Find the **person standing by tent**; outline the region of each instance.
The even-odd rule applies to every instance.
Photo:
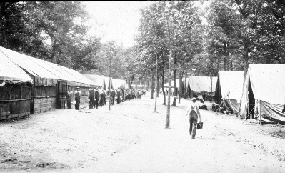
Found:
[[[106,105],[106,92],[103,88],[102,92],[103,94],[103,105]]]
[[[125,93],[123,88],[121,88],[122,97],[121,101],[124,102],[125,98]]]
[[[99,101],[99,97],[100,95],[97,87],[96,86],[95,95],[95,108],[98,109]]]
[[[196,99],[194,96],[191,100],[192,102],[190,104],[186,113],[186,116],[189,116],[189,121],[190,125],[189,132],[191,136],[192,139],[195,139],[196,133],[196,129],[198,118],[200,123],[201,121],[201,116],[199,111],[199,107],[196,103]]]
[[[80,100],[81,92],[79,87],[76,87],[76,90],[74,94],[75,94],[75,102],[76,100],[75,109],[78,110],[79,110],[80,102]]]
[[[104,104],[104,93],[102,88],[101,87],[99,91],[100,95],[100,99],[99,106],[103,106]]]
[[[121,100],[121,96],[120,89],[118,89],[117,92],[117,104],[120,104]]]
[[[95,99],[94,92],[94,88],[90,88],[89,91],[89,109],[93,109],[95,104],[95,100],[93,99]]]
[[[71,89],[68,89],[67,96],[66,95],[67,101],[67,108],[70,109],[71,109],[71,99],[72,91],[69,90]]]
[[[111,96],[111,105],[115,105],[114,104],[116,93],[114,89],[112,89],[110,94]]]

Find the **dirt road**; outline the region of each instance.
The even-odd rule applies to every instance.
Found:
[[[115,104],[109,111],[107,106],[92,110],[86,109],[80,110],[58,110],[46,113],[34,115],[27,119],[18,121],[0,124],[0,172],[105,172],[163,172],[250,172],[285,172],[284,140],[260,133],[264,128],[255,123],[245,122],[233,116],[217,114],[211,111],[201,110],[204,129],[198,130],[196,139],[190,139],[188,117],[184,114],[189,101],[183,100],[175,107],[171,107],[170,122],[170,129],[165,129],[166,108],[162,103],[162,97],[158,98],[157,109],[158,113],[154,113],[154,100],[150,100],[149,94],[139,99],[126,101],[119,105]],[[284,132],[284,127],[279,127]]]

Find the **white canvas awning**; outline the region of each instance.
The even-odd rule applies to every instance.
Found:
[[[106,77],[102,76],[93,74],[83,74],[84,76],[92,81],[93,81],[93,82],[96,86],[100,86],[103,87],[104,85],[104,81],[106,85],[105,78]]]
[[[211,76],[190,76],[188,79],[189,85],[192,91],[199,92],[205,91],[206,92],[214,92],[216,88],[217,77],[215,76],[209,77]]]
[[[219,74],[219,82],[221,90],[221,94],[222,98],[229,99],[236,99],[239,103],[241,98],[243,85],[244,79],[244,71],[220,71]]]
[[[285,104],[285,64],[250,64],[248,71],[248,73],[252,86],[252,91],[253,89],[255,99],[263,100],[272,104]]]
[[[4,54],[3,53],[1,49],[0,51],[0,80],[9,81],[13,82],[11,83],[28,82],[33,83],[33,82],[30,76],[22,69],[14,63]]]
[[[64,80],[71,82],[75,82],[78,85],[82,86],[86,86],[95,85],[93,81],[90,80],[81,74],[79,72],[60,65],[56,64],[29,56],[7,49],[0,47],[1,52],[12,62],[28,73],[33,76],[47,79]]]
[[[115,90],[116,89],[117,89],[121,87],[125,88],[126,85],[126,81],[122,79],[112,79],[112,84]]]
[[[179,90],[179,84],[180,86],[179,82],[179,79],[176,79],[176,86]],[[164,84],[164,87],[168,88],[169,86],[169,82],[168,82]],[[174,88],[174,80],[172,80],[171,83],[171,87]]]

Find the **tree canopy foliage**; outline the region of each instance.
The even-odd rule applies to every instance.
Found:
[[[111,73],[113,77],[126,79],[131,81],[136,80],[148,80],[155,77],[162,79],[161,83],[165,83],[165,76],[170,75],[171,79],[180,78],[188,74],[203,75],[217,75],[219,70],[247,70],[248,63],[285,63],[285,5],[284,0],[212,0],[207,8],[202,11],[197,7],[197,1],[158,1],[141,9],[141,16],[139,30],[136,40],[136,45],[127,49],[113,42],[103,43],[99,37],[88,37],[87,33],[90,28],[87,22],[89,18],[82,1],[28,1],[0,2],[0,13],[1,17],[0,24],[0,46],[69,67],[84,72],[92,72],[104,75],[109,75],[109,68],[111,58]],[[156,69],[156,61],[158,68],[157,75],[155,75]],[[207,22],[202,22],[205,18]],[[196,69],[195,73],[192,69]]]
[[[222,57],[223,61],[222,66],[224,66],[223,70],[246,70],[249,63],[284,63],[285,44],[284,40],[285,36],[284,32],[285,28],[284,22],[285,20],[285,10],[284,1],[280,0],[251,0],[253,1],[243,0],[228,1],[226,0],[214,0],[209,6],[208,11],[209,9],[208,19],[209,23],[208,38],[208,49],[209,55],[215,56],[219,60],[215,62],[219,64]]]
[[[22,1],[20,2],[0,2],[1,16],[1,33],[0,33],[2,40],[0,43],[1,46],[17,51],[22,52],[35,57],[51,61],[55,63],[60,64],[80,70],[87,69],[87,70],[92,69],[95,67],[91,61],[90,54],[100,47],[100,39],[95,37],[91,38],[86,38],[86,32],[88,31],[88,27],[85,22],[88,20],[88,15],[80,1]]]

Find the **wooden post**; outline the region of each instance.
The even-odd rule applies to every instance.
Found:
[[[170,101],[171,85],[171,60],[172,54],[170,40],[169,22],[169,18],[167,18],[167,26],[168,40],[169,56],[169,74],[168,79],[169,83],[168,94],[167,112],[166,113],[166,123],[165,128],[167,129],[169,128],[170,114]],[[164,0],[164,7],[166,7],[166,3]],[[164,11],[163,16],[165,19],[165,13]]]
[[[259,121],[260,126],[261,124],[261,102],[262,101],[258,100],[258,105],[259,103],[258,107]]]
[[[170,49],[169,62],[169,81],[168,79],[169,83],[168,94],[167,109],[166,120],[166,124],[165,128],[169,128],[170,120],[170,101],[171,85],[171,60],[172,52]]]
[[[184,99],[187,99],[187,82],[186,84],[187,77],[186,79],[187,72],[187,68],[185,71],[185,82],[184,95]]]
[[[247,118],[248,117],[250,116],[249,103],[249,96],[248,95],[249,91],[247,91],[248,100],[247,101],[247,109],[248,115],[246,116],[246,120]]]
[[[157,98],[158,93],[157,90],[158,79],[157,81],[158,72],[157,61],[157,54],[156,57],[156,79],[155,83],[156,81],[155,86],[155,90],[156,94],[154,94],[155,99],[155,103],[154,112],[156,112],[156,108]]]
[[[109,62],[109,112],[111,109],[111,57],[110,55]]]

